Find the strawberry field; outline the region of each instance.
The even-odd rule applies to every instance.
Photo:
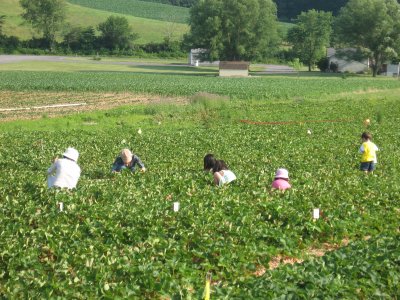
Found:
[[[16,91],[36,90],[53,91],[73,91],[90,92],[94,91],[113,92],[128,92],[145,93],[172,96],[189,96],[199,92],[206,92],[228,96],[232,98],[245,100],[249,99],[262,100],[285,100],[297,98],[315,98],[322,97],[320,101],[329,96],[354,92],[363,93],[376,90],[400,88],[400,81],[392,79],[377,79],[361,77],[354,77],[326,76],[322,77],[294,76],[271,76],[247,78],[223,78],[215,77],[216,73],[205,76],[194,71],[190,75],[166,70],[160,67],[160,73],[120,72],[30,72],[8,71],[0,72],[0,89]]]
[[[88,129],[30,130],[28,125],[12,131],[0,131],[0,238],[0,295],[5,298],[75,298],[198,299],[203,297],[206,275],[211,274],[211,299],[338,298],[364,298],[397,299],[400,291],[400,250],[399,227],[400,207],[399,152],[400,122],[399,82],[391,79],[374,80],[366,78],[311,78],[285,77],[234,79],[174,75],[169,81],[165,75],[87,74],[2,72],[0,89],[10,91],[126,91],[167,95],[190,95],[199,91],[227,95],[230,99],[218,98],[159,108],[155,106],[128,107],[123,111],[98,113],[97,126]],[[47,190],[45,173],[52,159],[70,145],[79,149],[82,174],[76,190],[69,192]],[[366,129],[362,121],[368,117],[372,122],[368,128],[379,148],[377,171],[368,177],[358,171],[360,135]],[[226,161],[238,178],[232,185],[221,188],[212,186],[212,176],[202,171],[202,156],[210,152]],[[110,167],[116,155],[125,147],[131,148],[145,162],[147,173],[110,174]],[[270,190],[275,170],[280,167],[288,168],[293,189],[284,193]],[[105,130],[99,125],[112,113],[120,114],[120,121]],[[132,123],[124,122],[125,115],[142,113],[147,119]],[[321,211],[321,218],[314,220],[312,213],[316,207]],[[180,202],[180,211],[173,211],[173,202]],[[258,124],[242,123],[243,119],[262,122]],[[60,201],[65,204],[62,213],[57,205]],[[298,263],[284,264],[286,259]]]

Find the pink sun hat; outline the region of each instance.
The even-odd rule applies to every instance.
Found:
[[[283,168],[280,168],[276,171],[275,178],[289,179],[288,170],[287,170]]]

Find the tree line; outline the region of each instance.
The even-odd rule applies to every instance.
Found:
[[[300,13],[313,9],[319,11],[331,12],[335,16],[337,15],[342,7],[346,5],[349,0],[337,0],[333,1],[325,0],[327,1],[315,0],[274,0],[277,7],[277,15],[279,20],[284,21],[291,21],[295,20]],[[185,7],[191,7],[198,3],[199,0],[144,0],[144,1],[161,3]],[[400,3],[400,0],[397,1]]]
[[[310,10],[312,9],[332,12],[333,15],[337,15],[341,7],[343,7],[349,0],[324,1],[318,0],[274,0],[277,6],[277,15],[280,20],[286,20],[286,21],[295,19],[301,12]],[[150,2],[155,2],[185,7],[191,7],[198,3],[199,0],[144,0]]]
[[[295,20],[300,13],[313,9],[319,11],[331,12],[335,16],[339,14],[341,8],[345,6],[350,0],[327,0],[323,1],[319,0],[274,0],[277,6],[278,12],[278,18],[283,21],[290,21]],[[397,1],[400,3],[400,0]]]

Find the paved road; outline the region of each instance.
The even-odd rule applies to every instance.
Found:
[[[0,64],[12,63],[28,61],[43,61],[54,62],[58,62],[62,61],[66,59],[66,57],[60,56],[44,56],[24,55],[0,55]]]
[[[258,65],[265,68],[264,71],[259,72],[259,74],[288,74],[297,73],[297,72],[294,68],[284,65],[279,65],[265,64],[261,64],[263,65]]]
[[[30,61],[56,62],[71,63],[78,63],[110,65],[117,65],[140,66],[158,66],[163,67],[167,66],[184,67],[193,67],[187,64],[172,63],[165,64],[145,62],[116,61],[97,61],[93,60],[88,57],[61,56],[48,56],[42,55],[38,56],[32,55],[0,55],[0,64],[14,63]],[[297,73],[294,69],[288,66],[281,65],[261,64],[257,64],[254,66],[264,67],[264,71],[259,72],[259,74],[278,74]]]
[[[56,62],[71,63],[87,63],[92,64],[115,65],[125,65],[138,66],[142,65],[161,66],[189,66],[186,64],[180,64],[176,63],[170,64],[165,64],[145,62],[140,62],[118,61],[99,61],[93,60],[88,57],[61,56],[48,56],[42,55],[38,56],[32,55],[0,55],[0,64],[14,63],[30,61]]]

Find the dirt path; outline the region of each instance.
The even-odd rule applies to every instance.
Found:
[[[24,119],[34,119],[41,118],[44,114],[48,117],[53,117],[85,111],[104,110],[124,105],[151,104],[167,103],[182,104],[188,103],[186,98],[172,98],[150,95],[127,93],[93,93],[71,92],[26,92],[0,91],[0,122]],[[59,106],[68,104],[72,106]],[[42,107],[44,106],[53,106],[51,107]],[[77,105],[75,104],[84,104],[85,105]]]

